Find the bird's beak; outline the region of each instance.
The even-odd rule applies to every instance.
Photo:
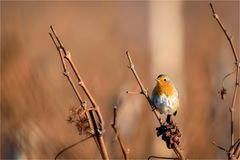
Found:
[[[155,81],[158,82],[158,79],[156,77]]]

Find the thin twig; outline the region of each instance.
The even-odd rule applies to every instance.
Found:
[[[134,75],[140,87],[142,92],[144,92],[141,94],[144,94],[147,98],[148,96],[148,95],[147,91],[143,85],[134,67],[134,65],[130,56],[129,52],[127,51],[126,50],[126,54],[128,58],[129,62],[129,66],[128,67],[130,68]]]
[[[215,143],[217,142],[213,141],[212,144],[213,144],[218,148],[226,152],[227,154],[228,152],[228,150],[221,146]]]
[[[221,99],[224,100],[225,98],[226,93],[227,95],[227,90],[224,85],[225,80],[231,75],[236,72],[236,69],[233,69],[235,70],[231,72],[224,76],[222,80],[222,87],[220,91],[218,92],[221,96]]]
[[[57,37],[57,35],[52,26],[50,27],[53,33],[53,34],[52,36],[52,33],[49,33],[50,36],[55,46],[58,51],[58,53],[59,53],[63,68],[64,71],[63,72],[64,76],[66,76],[72,87],[79,101],[81,106],[83,106],[83,102],[84,102],[79,93],[74,83],[73,82],[72,78],[69,76],[69,72],[67,71],[66,62],[65,63],[62,51],[61,47],[62,49],[63,47],[57,45],[57,44],[54,38],[55,37],[56,38],[58,42],[58,43],[62,45],[62,44],[58,38]],[[83,107],[85,110],[86,108],[85,106],[85,108]],[[55,36],[53,37],[53,35]]]
[[[224,83],[226,79],[227,78],[231,75],[236,72],[236,69],[233,69],[235,70],[231,72],[224,76],[222,80],[222,87],[224,87]]]
[[[231,120],[230,124],[231,128],[230,133],[231,133],[231,137],[230,142],[231,140],[231,147],[229,148],[235,148],[233,147],[234,145],[234,111],[235,110],[234,108],[236,105],[236,101],[239,89],[239,77],[240,63],[239,58],[234,47],[233,42],[231,37],[228,33],[222,22],[219,17],[216,13],[212,4],[210,2],[211,11],[212,9],[213,16],[218,23],[220,27],[224,33],[231,47],[232,51],[235,61],[236,74],[235,75],[235,86],[233,94],[232,102],[230,107],[229,108]],[[228,154],[228,158],[230,159],[235,155],[230,154]],[[224,76],[227,77],[228,75]],[[235,153],[234,150],[233,153]]]
[[[127,160],[128,158],[128,152],[125,147],[122,141],[117,128],[116,126],[117,116],[117,106],[114,106],[113,111],[113,123],[111,125],[114,131],[116,136],[121,148],[122,152],[124,156],[124,159]]]
[[[129,66],[128,67],[132,72],[134,76],[138,83],[141,90],[141,92],[139,93],[143,94],[148,101],[153,112],[156,117],[157,118],[160,125],[161,127],[162,123],[161,118],[156,109],[156,108],[152,102],[149,95],[147,90],[144,86],[139,77],[136,71],[133,63],[129,52],[127,51],[126,50],[126,55],[128,59],[129,63]],[[185,158],[181,150],[175,142],[174,145],[173,149],[176,154],[177,155],[179,159],[185,159]]]
[[[136,92],[130,91],[126,91],[127,94],[138,95],[143,93],[141,92]]]
[[[213,15],[213,16],[216,20],[221,28],[230,44],[232,51],[236,62],[237,61],[239,60],[235,50],[234,46],[232,42],[232,36],[229,35],[226,29],[220,19],[218,15],[215,11],[213,6],[211,2],[210,5],[212,11]]]
[[[70,52],[69,52],[64,48],[63,44],[58,37],[56,31],[52,28],[54,27],[50,26],[52,33],[49,33],[50,36],[54,44],[57,49],[60,56],[63,67],[64,73],[71,85],[75,93],[76,94],[81,106],[82,106],[90,127],[93,131],[94,135],[94,139],[103,159],[109,159],[105,143],[103,139],[104,123],[99,107],[93,98],[85,85],[72,60]],[[87,107],[80,95],[67,70],[65,59],[68,61],[78,81],[78,85],[82,88],[84,92],[90,101],[94,109],[90,108],[87,108]],[[95,114],[97,116],[98,120],[95,118]]]
[[[95,135],[90,135],[92,136],[89,136],[72,144],[66,147],[60,151],[58,153],[55,157],[54,159],[57,160],[58,157],[66,151],[75,146],[93,137]]]
[[[155,158],[156,159],[167,159],[178,160],[180,158],[173,158],[169,157],[155,156],[150,156],[149,155],[148,160]]]

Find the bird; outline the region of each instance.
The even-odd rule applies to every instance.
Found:
[[[175,115],[174,116],[177,114],[177,110],[179,107],[179,101],[178,92],[174,85],[173,81],[165,74],[161,74],[155,79],[156,81],[156,85],[152,91],[152,93],[150,97],[152,103],[157,110],[158,112],[159,110],[160,114],[164,114],[168,116],[167,119],[171,118],[171,115]]]

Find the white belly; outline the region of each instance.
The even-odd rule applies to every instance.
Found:
[[[161,114],[168,114],[172,115],[175,111],[176,113],[177,107],[178,109],[179,103],[178,97],[177,95],[169,97],[167,97],[167,96],[163,94],[164,95],[158,96],[153,96],[152,94],[151,99],[153,103],[157,108]]]

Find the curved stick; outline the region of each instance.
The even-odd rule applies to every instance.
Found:
[[[79,144],[87,140],[88,140],[88,139],[93,137],[93,135],[90,136],[85,138],[70,145],[66,147],[59,152],[58,153],[55,157],[54,159],[57,160],[58,157],[63,153],[69,149],[77,145],[78,144]]]

